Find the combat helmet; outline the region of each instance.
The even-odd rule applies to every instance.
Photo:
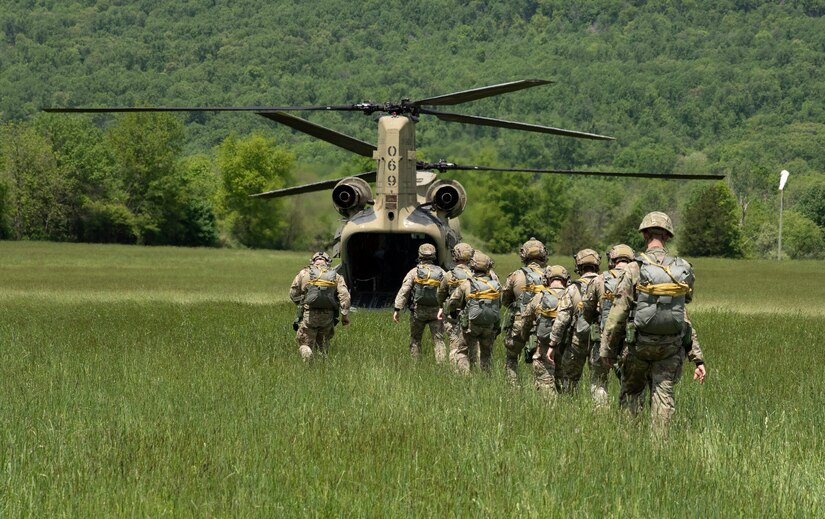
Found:
[[[455,245],[452,250],[452,256],[455,262],[462,261],[468,262],[472,259],[475,252],[474,248],[470,245],[462,242]]]
[[[524,243],[519,252],[521,259],[524,263],[534,260],[541,262],[546,261],[547,255],[546,249],[543,243],[532,236],[528,241]]]
[[[490,257],[483,253],[479,251],[475,251],[469,265],[472,270],[476,272],[485,273],[489,272],[493,268],[494,262]]]
[[[554,265],[546,267],[545,274],[548,286],[553,279],[560,279],[566,285],[570,282],[570,277],[569,273],[566,268],[560,265]]]
[[[576,267],[575,269],[576,273],[581,274],[582,267],[588,265],[595,267],[596,271],[599,268],[601,260],[599,253],[592,249],[581,249],[574,257]]]
[[[436,256],[436,249],[434,245],[427,243],[421,245],[418,249],[418,258],[421,260],[435,260]]]
[[[618,260],[622,259],[628,262],[632,261],[635,255],[634,251],[629,245],[624,244],[613,245],[607,252],[608,262],[610,268],[614,268]]]
[[[660,228],[666,231],[672,239],[674,235],[673,227],[671,219],[666,213],[655,211],[645,215],[639,227],[639,233],[647,229],[656,228]]]
[[[319,251],[315,253],[314,253],[311,258],[310,263],[314,264],[318,259],[323,259],[324,262],[328,264],[332,261],[331,257],[325,252],[323,251]]]

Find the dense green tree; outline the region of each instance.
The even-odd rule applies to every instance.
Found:
[[[289,223],[284,217],[282,201],[251,198],[249,195],[283,187],[292,179],[290,173],[295,157],[273,139],[257,135],[241,139],[230,136],[218,147],[217,162],[222,177],[218,193],[218,209],[223,221],[225,241],[250,247],[267,248],[284,247]]]
[[[825,182],[818,182],[806,188],[798,199],[797,206],[798,211],[825,230]]]
[[[741,232],[738,221],[736,200],[725,182],[718,182],[697,191],[685,208],[678,238],[681,254],[693,256],[741,257],[743,252]]]
[[[162,228],[169,225],[169,221],[178,218],[181,207],[178,194],[183,186],[181,181],[182,173],[178,170],[183,138],[183,124],[176,116],[162,113],[129,113],[119,118],[118,123],[107,132],[108,143],[115,160],[115,174],[120,181],[125,196],[124,205],[134,216],[134,228],[138,243],[153,244],[167,243]]]
[[[3,225],[14,239],[39,239],[62,240],[66,235],[66,190],[59,172],[53,151],[48,141],[30,125],[9,123],[3,126],[0,132],[0,184],[5,195]]]

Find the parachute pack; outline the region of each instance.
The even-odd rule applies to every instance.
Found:
[[[519,308],[520,313],[524,313],[527,306],[535,295],[545,289],[544,284],[544,272],[540,269],[534,269],[528,266],[520,269],[525,274],[525,286],[519,302],[520,307]]]
[[[584,317],[582,309],[584,296],[588,286],[596,277],[595,275],[586,274],[586,275],[573,282],[578,287],[580,298],[576,306],[575,331],[576,335],[578,336],[580,341],[589,339],[591,330],[591,325]]]
[[[337,287],[336,277],[339,267],[331,268],[321,267],[314,265],[310,265],[310,279],[307,285],[304,302],[310,309],[325,310],[338,310]]]
[[[539,339],[548,340],[550,339],[552,327],[557,315],[559,305],[564,293],[565,288],[546,288],[541,294],[540,308],[536,326],[536,335]]]
[[[612,307],[622,271],[612,269],[603,273],[604,281],[604,293],[600,301],[600,329],[604,330],[609,312]]]
[[[416,305],[438,307],[437,291],[440,284],[444,277],[444,272],[439,266],[427,264],[420,264],[417,268],[413,288],[413,300]]]
[[[478,276],[470,278],[471,292],[467,297],[467,311],[462,313],[462,318],[466,320],[465,329],[468,325],[491,326],[495,325],[499,321],[501,304],[500,302],[501,294],[501,287],[498,282],[486,276]]]
[[[691,265],[686,261],[677,257],[665,256],[661,263],[643,253],[636,259],[640,264],[640,278],[636,288],[636,303],[633,323],[638,333],[653,335],[676,335],[682,333],[685,328],[685,308],[686,296],[691,293],[694,276]]]

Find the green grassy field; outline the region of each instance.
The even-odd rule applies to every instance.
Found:
[[[407,324],[393,325],[389,311],[357,311],[350,327],[338,329],[328,360],[302,365],[290,325],[294,312],[287,298],[287,286],[308,255],[275,252],[0,242],[0,512],[0,516],[221,516],[438,516],[809,517],[825,515],[825,355],[825,262],[696,261],[697,293],[691,312],[708,359],[709,377],[703,387],[685,378],[677,388],[678,410],[668,441],[661,443],[646,425],[626,419],[615,407],[617,381],[611,380],[612,409],[594,413],[586,390],[551,407],[534,394],[527,368],[519,390],[504,385],[502,343],[496,343],[494,375],[459,378],[434,363],[431,351],[416,363],[407,355]],[[517,266],[516,256],[496,257],[500,275]]]

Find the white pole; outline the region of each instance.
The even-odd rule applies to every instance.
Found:
[[[780,176],[780,182],[779,186],[780,194],[780,206],[779,219],[778,242],[778,248],[777,259],[780,260],[782,259],[781,252],[782,254],[782,234],[783,212],[784,188],[789,176],[789,172],[786,170],[782,170]]]
[[[782,234],[783,212],[783,206],[784,190],[780,190],[780,204],[779,221],[778,244],[778,260],[782,259],[781,253],[782,251]]]

